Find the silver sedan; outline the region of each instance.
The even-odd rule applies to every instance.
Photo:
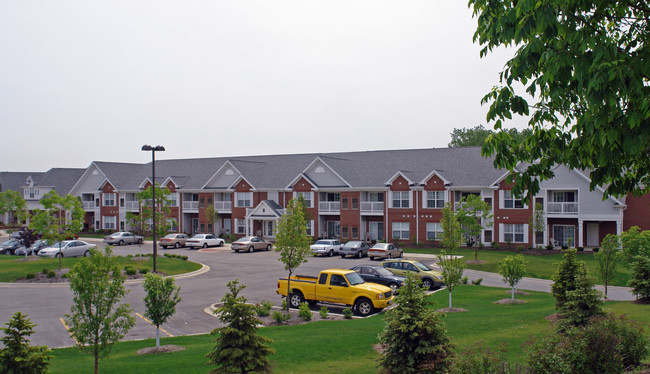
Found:
[[[46,257],[73,257],[90,256],[90,249],[97,249],[96,245],[80,240],[69,240],[60,242],[60,248],[58,242],[48,247],[41,249],[38,253],[39,256]]]

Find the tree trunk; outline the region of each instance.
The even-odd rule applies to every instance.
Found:
[[[291,270],[289,273],[289,277],[287,279],[287,305],[286,312],[289,313],[290,305],[290,294],[291,290],[290,283],[290,279],[292,274]]]
[[[61,241],[59,241],[59,271],[59,275],[61,274],[62,266],[62,258],[61,245]]]
[[[159,326],[156,326],[156,348],[159,348],[160,346],[159,330]]]
[[[452,293],[450,289],[449,294],[449,307],[451,310],[452,306]]]
[[[514,285],[511,289],[511,299],[514,300]]]
[[[99,372],[98,368],[99,366],[99,360],[98,353],[95,353],[94,362],[94,374],[98,374]]]

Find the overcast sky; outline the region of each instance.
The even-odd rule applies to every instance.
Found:
[[[152,153],[139,150],[143,144],[164,145],[168,151],[156,155],[157,159],[446,147],[453,129],[484,124],[487,107],[480,100],[498,81],[498,74],[513,51],[501,50],[481,60],[478,46],[471,41],[477,24],[465,0],[401,1],[212,0],[198,1],[0,0],[0,124],[1,128],[0,171],[45,171],[53,167],[87,167],[92,161],[149,162]]]

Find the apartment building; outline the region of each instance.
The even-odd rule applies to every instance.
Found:
[[[491,206],[493,217],[482,232],[481,241],[488,246],[492,242],[529,246],[553,244],[558,245],[597,246],[608,233],[617,234],[634,225],[650,230],[650,197],[605,198],[601,189],[590,191],[588,174],[561,166],[556,169],[556,178],[542,183],[540,192],[531,200],[541,205],[546,226],[544,231],[533,233],[530,224],[535,204],[527,205],[511,194],[507,171],[494,168],[492,160],[483,158],[478,147],[236,157],[166,160],[156,161],[156,182],[170,190],[172,231],[244,235],[258,235],[271,240],[275,239],[275,228],[289,200],[299,195],[303,196],[308,206],[309,215],[308,232],[314,237],[339,238],[343,240],[398,240],[402,242],[436,244],[442,231],[440,223],[443,205],[448,201],[455,207],[464,196],[478,195]],[[140,212],[136,193],[151,185],[151,164],[94,162],[76,177],[68,177],[60,187],[51,179],[46,184],[54,185],[59,193],[69,193],[80,198],[86,211],[86,225],[99,230],[129,230],[126,212]],[[40,188],[36,174],[11,172],[14,189]],[[219,213],[218,222],[210,222],[205,214],[207,206],[213,206]],[[22,178],[26,182],[17,188],[14,180]],[[0,172],[0,188],[4,176]]]

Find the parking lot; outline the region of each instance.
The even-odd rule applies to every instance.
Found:
[[[208,333],[218,326],[218,319],[206,311],[213,303],[218,302],[227,290],[226,282],[236,279],[248,287],[243,292],[250,302],[268,300],[277,305],[281,305],[282,299],[276,292],[278,278],[288,276],[275,251],[262,251],[251,253],[235,253],[227,246],[220,248],[209,248],[200,250],[178,249],[158,249],[159,254],[168,253],[182,254],[189,256],[189,260],[201,263],[210,268],[197,275],[177,277],[177,284],[181,286],[181,295],[183,299],[177,308],[177,312],[163,327],[167,334],[160,332],[162,336]],[[28,314],[32,321],[38,324],[32,337],[32,343],[52,347],[70,346],[74,344],[62,322],[64,315],[69,312],[72,301],[72,293],[66,284],[0,284],[0,316],[2,325],[7,322],[12,314],[18,311]],[[126,339],[141,339],[155,337],[155,328],[138,315],[144,315],[143,292],[141,281],[129,281],[125,287],[131,291],[124,301],[130,304],[136,316],[136,325],[128,334]],[[300,266],[297,273],[308,275],[317,275],[320,270],[328,268],[348,268],[354,265],[379,262],[367,259],[345,258],[335,257],[310,257],[308,261]],[[115,254],[124,256],[128,254],[137,255],[139,251],[139,245],[114,247]],[[152,253],[152,246],[150,242],[141,246],[142,253]],[[100,239],[90,239],[86,241],[97,244],[99,248],[105,247]],[[6,238],[0,236],[0,242]]]

